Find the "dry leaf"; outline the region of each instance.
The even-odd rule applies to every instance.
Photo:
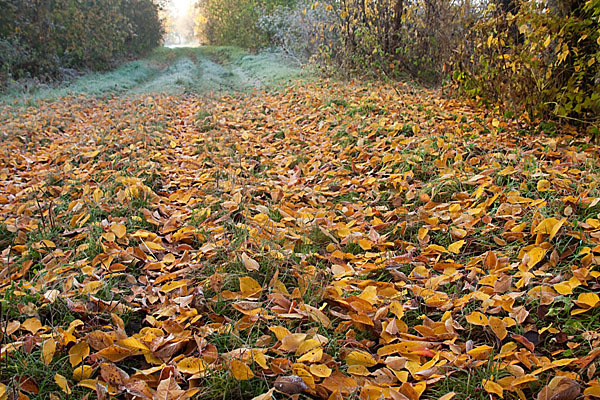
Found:
[[[302,378],[296,375],[292,375],[290,376],[280,376],[275,380],[274,384],[274,388],[278,391],[285,394],[292,395],[301,393],[309,388],[305,383]]]
[[[251,258],[244,252],[241,257],[244,265],[247,270],[252,271],[258,271],[260,267],[259,263],[253,259]]]

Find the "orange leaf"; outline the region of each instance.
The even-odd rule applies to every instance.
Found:
[[[229,367],[235,379],[240,380],[248,380],[254,377],[254,374],[250,368],[244,363],[238,360],[230,360]]]
[[[489,322],[488,323],[488,319],[485,315],[480,312],[475,311],[470,314],[466,317],[467,322],[474,325],[483,326],[487,326]]]
[[[503,340],[507,335],[506,323],[501,319],[497,317],[493,316],[489,318],[489,325],[492,330],[500,340]]]
[[[483,380],[482,382],[484,386],[484,388],[488,393],[495,394],[501,398],[503,398],[503,388],[497,383],[493,381],[489,380]]]

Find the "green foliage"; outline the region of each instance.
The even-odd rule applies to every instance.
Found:
[[[105,69],[113,65],[116,60],[129,56],[135,56],[145,53],[160,43],[162,28],[158,15],[158,6],[151,0],[100,0],[88,1],[66,0],[0,0],[0,7],[3,11],[0,21],[0,83],[10,78],[35,77],[52,78],[59,76],[64,68],[78,68]]]
[[[600,80],[600,0],[591,0],[584,2],[542,2],[530,0],[518,1],[510,13],[491,4],[478,24],[472,29],[469,39],[463,43],[461,62],[456,66],[453,78],[464,92],[491,102],[502,102],[513,111],[526,114],[531,118],[555,118],[585,124],[592,130],[600,123],[600,94],[598,87]]]
[[[203,34],[211,45],[232,45],[244,48],[255,49],[268,45],[270,41],[270,35],[258,25],[260,17],[277,6],[294,4],[295,0],[207,0],[202,3],[203,13],[206,19],[203,29]]]

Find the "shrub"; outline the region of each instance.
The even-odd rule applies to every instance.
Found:
[[[157,5],[151,0],[99,0],[89,1],[67,0],[0,0],[0,9],[4,10],[0,18],[0,45],[5,52],[0,56],[2,63],[0,69],[6,81],[9,77],[20,78],[26,76],[48,78],[58,77],[63,68],[80,68],[103,69],[110,67],[120,58],[140,55],[159,44],[162,34],[162,28],[158,15]]]
[[[202,33],[209,43],[215,45],[232,45],[250,49],[256,49],[266,46],[272,41],[268,31],[262,30],[258,22],[261,16],[279,6],[293,5],[296,0],[206,0],[201,3],[201,12],[206,18]]]
[[[596,127],[600,121],[600,6],[600,0],[592,0],[585,2],[542,2],[528,0],[515,3],[511,13],[491,3],[479,23],[474,26],[468,40],[463,43],[460,61],[456,66],[453,77],[463,92],[491,102],[503,102],[504,106],[518,112],[524,112],[531,118],[552,118],[573,121]]]
[[[337,50],[336,44],[339,40],[339,28],[337,24],[337,16],[334,6],[326,4],[324,7],[316,6],[313,0],[300,0],[294,5],[281,5],[269,10],[262,10],[259,20],[259,26],[268,36],[272,44],[282,49],[288,54],[301,61],[307,61],[313,58],[328,59],[332,58],[331,50]]]

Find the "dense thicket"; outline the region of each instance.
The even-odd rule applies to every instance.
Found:
[[[218,45],[233,45],[248,48],[259,48],[268,45],[272,39],[269,32],[259,27],[259,20],[262,15],[268,14],[277,7],[294,5],[297,0],[200,0],[199,5],[202,13],[205,17],[205,24],[202,28],[204,38],[211,44]]]
[[[48,78],[55,77],[68,68],[80,68],[103,69],[109,67],[117,60],[124,57],[140,55],[159,44],[162,34],[162,28],[158,13],[158,5],[151,0],[0,0],[0,79],[0,83],[11,78],[34,77]]]
[[[204,0],[208,10],[208,39],[214,43],[256,47],[270,40],[298,58],[318,57],[344,71],[374,74],[386,78],[409,76],[427,84],[447,84],[461,92],[490,103],[502,103],[506,109],[532,117],[551,118],[574,121],[596,129],[600,121],[600,0],[300,0],[281,5],[268,0]]]
[[[581,1],[567,0],[492,0],[488,1],[402,0],[365,1],[361,0],[341,0],[339,11],[339,62],[360,70],[374,70],[386,74],[406,73],[424,82],[439,83],[449,78],[456,88],[481,100],[503,103],[507,109],[533,117],[554,118],[576,121],[594,126],[600,121],[600,43],[599,34],[600,0]]]

